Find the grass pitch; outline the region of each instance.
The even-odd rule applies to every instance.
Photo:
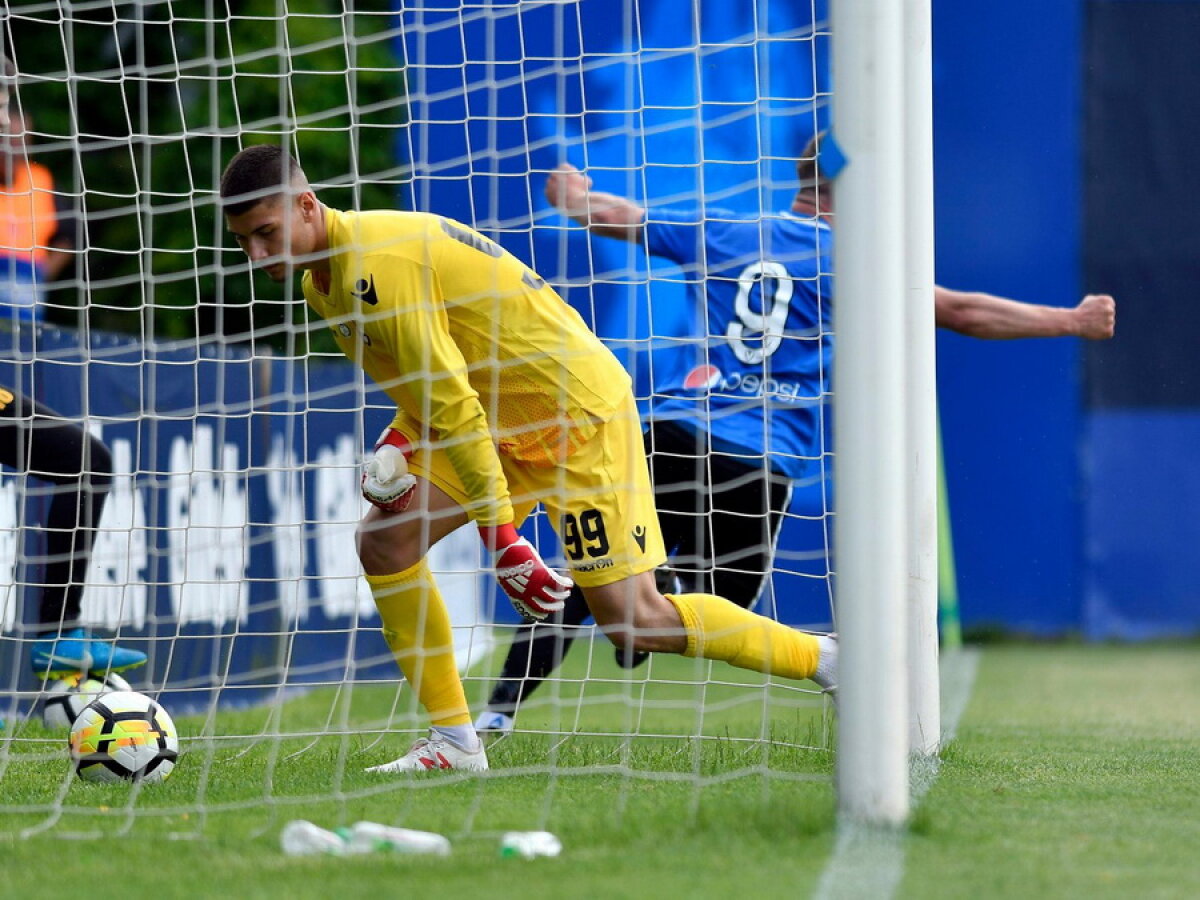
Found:
[[[492,777],[379,778],[361,770],[402,753],[415,725],[389,685],[320,690],[269,709],[221,713],[214,721],[179,718],[186,754],[168,783],[143,789],[83,784],[68,773],[61,738],[25,724],[0,746],[0,896],[66,897],[119,887],[160,896],[315,897],[426,893],[494,897],[811,896],[834,846],[832,735],[819,698],[784,687],[764,689],[722,667],[712,670],[728,684],[696,687],[696,662],[655,658],[651,681],[616,670],[607,651],[573,652],[565,674],[520,721],[528,732],[492,745]],[[913,819],[899,897],[1200,897],[1199,817],[1200,651],[1196,646],[1134,647],[1037,646],[988,648],[956,742],[946,750],[940,776]],[[452,857],[285,858],[278,849],[279,829],[294,817],[331,827],[365,819],[439,831],[455,842]],[[565,848],[560,858],[527,862],[498,859],[499,833],[538,828],[559,833]],[[709,737],[700,742],[680,738],[697,729]],[[484,681],[468,686],[477,706]]]
[[[955,743],[946,750],[940,776],[915,817],[901,897],[1146,898],[1200,898],[1200,644],[1167,646],[1077,646],[995,647],[984,653],[975,689]]]

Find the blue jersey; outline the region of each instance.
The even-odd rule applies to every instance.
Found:
[[[647,216],[644,239],[649,252],[676,262],[683,268],[692,309],[691,353],[673,353],[662,372],[657,361],[651,416],[657,419],[669,418],[711,433],[713,449],[755,458],[767,455],[771,467],[795,479],[822,449],[815,439],[832,363],[831,305],[832,301],[831,230],[825,222],[784,213],[753,220],[724,213],[652,209]]]

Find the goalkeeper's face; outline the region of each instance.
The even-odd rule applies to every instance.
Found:
[[[320,252],[325,244],[324,225],[315,196],[310,190],[294,197],[282,194],[265,198],[246,211],[235,215],[226,213],[227,226],[254,266],[265,271],[272,280],[282,283],[289,279],[295,268],[310,268],[322,258]]]

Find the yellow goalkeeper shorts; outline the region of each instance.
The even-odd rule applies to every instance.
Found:
[[[502,454],[500,459],[506,476],[518,527],[541,501],[559,538],[574,580],[583,587],[610,584],[660,566],[666,559],[643,442],[641,424],[633,397],[629,395],[612,419],[601,424],[593,436],[557,467],[534,467],[521,464]],[[466,509],[470,500],[445,451],[418,450],[409,461],[410,471],[429,480]],[[416,445],[419,435],[406,434]]]

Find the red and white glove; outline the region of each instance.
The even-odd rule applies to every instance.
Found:
[[[362,495],[375,506],[386,512],[399,513],[407,509],[415,493],[416,479],[408,470],[407,460],[413,453],[411,445],[402,433],[393,428],[387,428],[376,444],[373,456],[367,461],[361,480]]]
[[[498,581],[517,611],[528,621],[540,621],[563,608],[573,586],[573,580],[548,567],[528,540],[519,536],[512,524],[491,527],[481,525],[480,532],[486,546],[493,554],[493,563]]]

